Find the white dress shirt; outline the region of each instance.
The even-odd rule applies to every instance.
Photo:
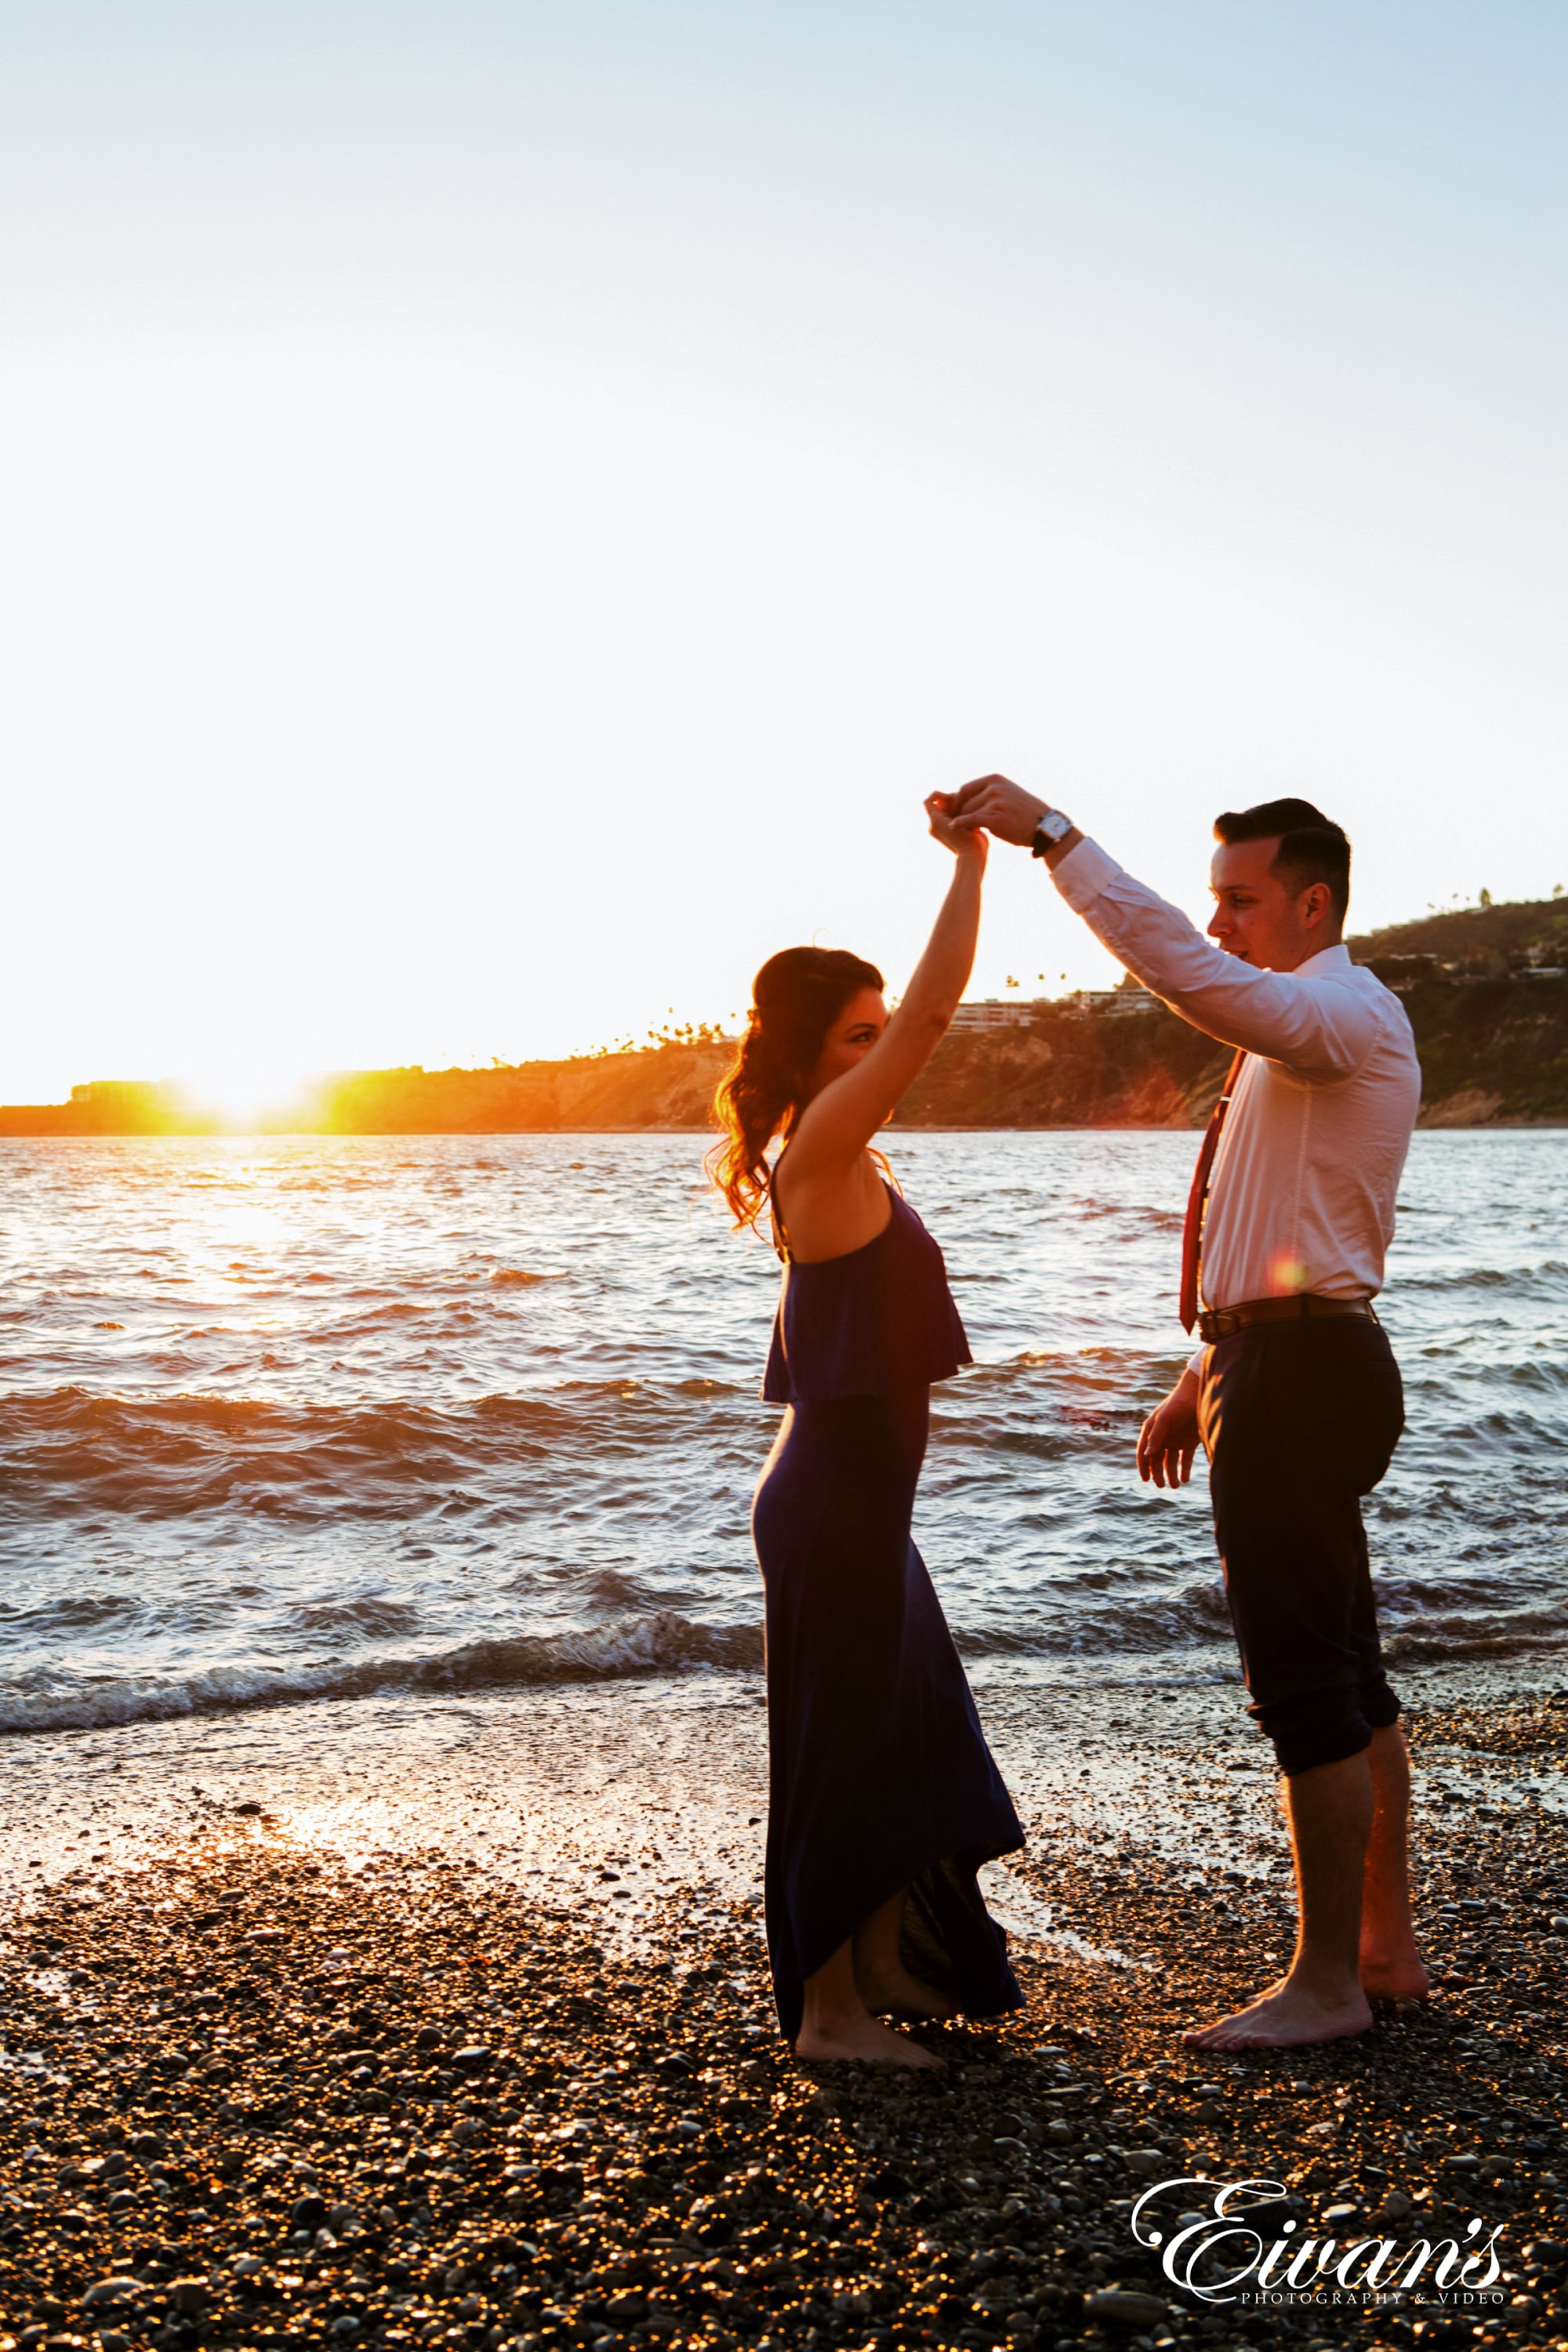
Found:
[[[1193,1026],[1248,1054],[1226,1120],[1215,1160],[1200,1260],[1201,1301],[1211,1308],[1305,1291],[1335,1297],[1370,1297],[1382,1287],[1386,1247],[1393,1237],[1397,1188],[1420,1100],[1421,1076],[1408,1018],[1399,1000],[1337,943],[1287,973],[1260,970],[1217,949],[1179,911],[1121,869],[1093,841],[1084,840],[1055,866],[1058,892],[1126,968]]]

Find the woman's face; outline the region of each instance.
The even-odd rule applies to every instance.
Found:
[[[811,1077],[813,1097],[836,1078],[856,1066],[880,1037],[889,1018],[882,993],[868,987],[861,990],[849,1001],[828,1031]]]

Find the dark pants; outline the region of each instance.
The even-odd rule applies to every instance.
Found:
[[[1373,1730],[1394,1723],[1400,1708],[1384,1672],[1360,1501],[1383,1478],[1404,1426],[1400,1374],[1383,1328],[1368,1319],[1331,1318],[1250,1326],[1207,1350],[1198,1406],[1217,1542],[1253,1717],[1273,1742],[1281,1769],[1289,1776],[1347,1758],[1366,1748]]]

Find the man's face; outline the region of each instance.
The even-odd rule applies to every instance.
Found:
[[[1338,940],[1341,932],[1330,890],[1323,883],[1311,883],[1295,892],[1270,869],[1280,845],[1278,836],[1216,847],[1211,865],[1211,889],[1216,904],[1206,930],[1226,951],[1264,971],[1292,971],[1311,956]]]

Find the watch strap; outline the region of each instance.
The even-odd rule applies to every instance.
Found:
[[[1059,810],[1047,809],[1037,822],[1031,843],[1032,856],[1044,858],[1074,829],[1073,821]]]

